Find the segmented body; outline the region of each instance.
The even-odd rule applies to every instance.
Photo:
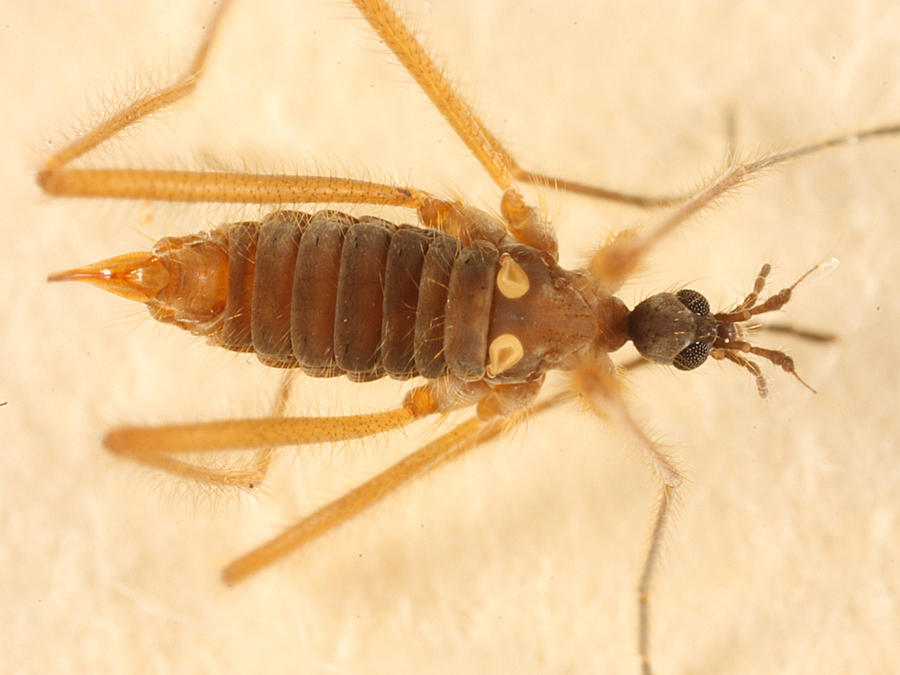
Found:
[[[550,368],[561,367],[591,347],[598,334],[596,301],[580,287],[583,274],[562,269],[546,253],[519,243],[464,242],[439,231],[327,210],[313,214],[278,210],[260,223],[234,223],[208,233],[161,239],[152,251],[166,266],[171,279],[148,307],[156,319],[177,324],[230,350],[255,352],[264,364],[280,367],[299,367],[309,375],[327,377],[345,374],[354,381],[369,381],[386,375],[398,379],[452,375],[467,382],[484,379],[500,383],[532,382]],[[502,336],[513,336],[521,347],[521,357],[498,372],[491,372],[490,348]],[[525,293],[505,293],[497,278],[504,256],[525,275]]]

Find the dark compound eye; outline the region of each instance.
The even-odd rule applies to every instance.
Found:
[[[693,343],[684,349],[677,355],[673,361],[674,367],[681,370],[691,370],[696,368],[702,364],[708,357],[710,350],[710,345],[705,342],[698,341]],[[700,296],[704,303],[707,303],[704,297]]]
[[[693,313],[700,316],[704,316],[710,314],[710,307],[708,301],[703,295],[696,291],[691,289],[683,289],[676,294],[676,297]]]

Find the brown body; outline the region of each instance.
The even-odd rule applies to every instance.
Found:
[[[543,251],[518,243],[493,244],[482,239],[465,246],[459,239],[435,230],[394,224],[372,217],[355,218],[341,212],[323,211],[313,214],[277,210],[260,223],[235,223],[207,233],[160,240],[151,252],[155,259],[144,265],[162,265],[164,284],[146,303],[155,319],[175,324],[230,350],[255,352],[265,365],[302,369],[308,375],[323,377],[343,375],[360,382],[387,376],[403,380],[419,376],[432,379],[450,375],[467,382],[481,380],[509,384],[535,381],[552,368],[571,368],[598,347],[608,351],[624,344],[626,309],[618,299],[593,289],[583,273],[565,271]],[[500,372],[490,373],[489,346],[505,335],[515,336],[522,346],[522,356]],[[518,297],[509,297],[497,279],[502,256],[508,256],[527,277],[527,290]]]

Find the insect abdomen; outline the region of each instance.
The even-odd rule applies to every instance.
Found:
[[[627,338],[627,307],[612,295],[591,290],[582,271],[565,271],[541,250],[510,240],[493,243],[477,239],[468,245],[449,235],[423,227],[397,226],[374,217],[355,218],[341,212],[325,211],[313,214],[279,210],[261,221],[230,224],[207,233],[160,239],[151,251],[132,252],[52,275],[53,280],[84,280],[128,299],[144,302],[153,318],[173,324],[233,351],[254,351],[265,364],[277,367],[299,367],[312,376],[327,377],[344,374],[359,382],[390,376],[399,379],[452,375],[465,382],[486,379],[498,384],[534,382],[550,369],[569,369],[589,352],[617,350]]]
[[[213,234],[224,238],[229,263],[227,297],[218,329],[207,333],[212,341],[235,351],[254,351],[266,365],[301,368],[310,375],[325,377],[344,374],[358,382],[389,376],[402,380],[420,375],[433,378],[452,373],[469,380],[483,378],[498,256],[495,247],[478,245],[463,247],[457,239],[433,230],[392,224],[373,217],[354,218],[344,213],[325,211],[312,215],[282,210],[269,216],[261,223],[238,223],[222,228]]]

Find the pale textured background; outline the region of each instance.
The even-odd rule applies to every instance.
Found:
[[[0,271],[3,362],[0,379],[0,507],[3,542],[0,557],[0,670],[5,672],[636,673],[634,589],[656,490],[638,459],[604,425],[577,412],[560,412],[420,482],[375,510],[235,590],[221,586],[217,572],[228,561],[428,438],[428,424],[390,442],[287,453],[261,499],[211,496],[106,456],[99,443],[104,430],[117,424],[266,414],[277,378],[250,358],[228,355],[145,319],[126,302],[84,287],[44,284],[47,272],[143,247],[164,234],[189,232],[238,216],[236,210],[48,199],[37,192],[32,176],[49,147],[136,88],[165,82],[189,61],[210,3],[36,2],[6,2],[0,47],[3,134]],[[789,348],[818,397],[768,368],[773,396],[760,402],[748,376],[731,367],[706,366],[691,375],[646,368],[633,381],[635,413],[681,457],[690,475],[653,598],[654,657],[659,673],[890,673],[900,661],[900,497],[898,394],[900,139],[829,152],[767,175],[666,243],[623,297],[628,301],[686,281],[723,306],[747,290],[761,262],[772,261],[778,288],[827,255],[841,259],[838,270],[803,284],[784,316],[794,322],[840,333],[842,342],[826,347],[770,340]],[[735,110],[741,147],[752,154],[858,127],[900,120],[900,8],[891,0],[782,3],[652,2],[434,0],[408,13],[523,164],[633,190],[670,191],[693,186],[717,166],[723,152],[725,111]],[[198,96],[94,158],[94,164],[185,167],[245,166],[393,175],[429,191],[460,189],[478,205],[495,207],[499,195],[412,84],[365,30],[352,8],[329,1],[236,3]],[[653,215],[544,192],[559,227],[564,260],[573,265],[612,230]],[[298,411],[355,412],[398,400],[403,388],[391,383],[364,388],[305,379],[295,400]]]

